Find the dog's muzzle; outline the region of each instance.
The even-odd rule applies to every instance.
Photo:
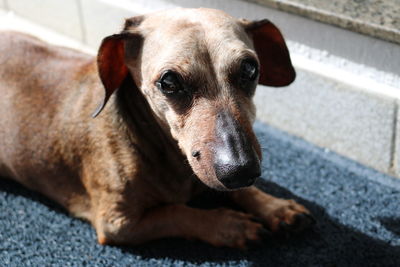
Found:
[[[249,139],[238,122],[234,119],[232,115],[225,111],[221,111],[217,116],[216,125],[216,144],[214,152],[214,167],[217,178],[223,185],[229,189],[235,189],[252,185],[261,174],[260,161]]]

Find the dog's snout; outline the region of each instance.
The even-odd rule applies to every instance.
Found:
[[[236,164],[238,163],[233,161],[231,162],[227,162],[221,163],[219,162],[214,164],[216,174],[219,181],[226,187],[230,189],[234,189],[248,186],[252,185],[255,181],[261,174],[260,170],[260,166],[258,162],[254,161],[250,161],[243,164]]]
[[[261,175],[260,161],[248,137],[243,130],[238,122],[227,112],[222,112],[217,116],[216,129],[216,134],[217,140],[214,152],[214,167],[217,178],[227,188],[232,189],[249,186],[253,184],[257,178]]]

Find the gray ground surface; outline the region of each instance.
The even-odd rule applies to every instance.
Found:
[[[296,199],[310,209],[318,221],[317,226],[303,235],[289,238],[270,238],[260,247],[245,251],[222,248],[215,248],[199,242],[176,239],[161,240],[135,248],[123,247],[101,246],[96,243],[95,233],[91,226],[86,223],[68,216],[59,206],[39,195],[29,191],[10,181],[0,179],[0,266],[180,266],[361,266],[400,266],[400,180],[379,173],[281,132],[268,126],[256,123],[255,128],[263,148],[264,157],[262,178],[257,185],[264,190],[277,196]]]

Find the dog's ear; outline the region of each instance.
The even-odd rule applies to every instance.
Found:
[[[129,49],[139,50],[140,45],[131,45],[131,43],[141,43],[141,37],[137,30],[137,28],[143,20],[144,16],[137,16],[126,20],[123,31],[120,33],[109,36],[103,39],[98,52],[97,59],[98,72],[105,90],[105,94],[103,100],[92,115],[92,117],[96,117],[103,109],[111,96],[122,84],[128,73],[128,69],[125,63],[125,59],[126,53],[125,49],[126,43],[129,43]],[[134,51],[128,51],[129,55],[135,54]]]
[[[97,108],[91,117],[96,117],[102,110],[106,104],[113,92],[119,88],[128,73],[124,58],[125,57],[124,40],[126,38],[126,34],[114,34],[103,39],[98,52],[97,59],[98,72],[101,80],[103,84],[105,90],[105,94],[102,102]]]
[[[259,84],[277,87],[288,85],[294,81],[296,74],[291,62],[289,52],[282,35],[278,28],[268,20],[255,21],[253,22],[245,20],[240,20],[245,29],[245,30],[253,41],[256,52],[260,62],[260,73]]]

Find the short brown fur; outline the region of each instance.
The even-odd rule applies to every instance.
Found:
[[[255,109],[250,96],[236,88],[227,76],[236,71],[239,59],[245,55],[254,57],[261,64],[262,84],[274,86],[287,85],[293,81],[294,73],[284,41],[276,27],[269,22],[256,24],[246,21],[239,21],[220,11],[208,9],[176,9],[128,19],[122,33],[105,38],[99,52],[97,60],[90,56],[74,50],[49,45],[31,36],[14,32],[1,32],[0,44],[0,175],[12,178],[29,188],[42,193],[61,204],[73,215],[87,220],[95,227],[100,244],[137,244],[165,237],[182,237],[202,240],[216,246],[244,248],[248,242],[261,240],[264,224],[271,232],[304,230],[310,223],[309,212],[302,206],[291,200],[278,199],[264,193],[253,186],[227,192],[229,196],[244,209],[246,213],[228,209],[204,210],[189,207],[185,204],[196,195],[210,187],[220,190],[228,190],[217,180],[213,164],[216,118],[221,110],[230,114],[240,125],[260,159],[261,151],[251,126],[255,116]],[[170,100],[154,86],[162,72],[168,69],[176,70],[194,90],[191,99],[184,103]],[[274,35],[279,34],[279,38],[267,38],[269,42],[276,39],[279,45],[269,44],[274,50],[274,59],[282,57],[282,63],[277,70],[279,77],[270,79],[263,67],[269,59],[267,50],[258,58],[254,48],[262,49],[265,38],[252,30],[265,34],[264,26],[272,30]],[[97,118],[90,117],[97,107]],[[254,216],[260,218],[263,223],[253,221]],[[268,68],[275,67],[274,62],[268,62]],[[196,157],[192,156],[193,151],[200,151]]]

